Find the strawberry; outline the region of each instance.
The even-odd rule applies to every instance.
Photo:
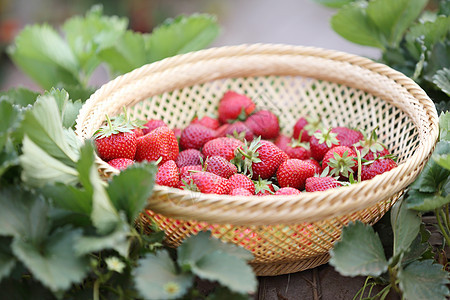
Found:
[[[138,128],[133,129],[132,131],[135,133],[136,137],[137,138],[138,138],[144,135],[143,129],[138,127]]]
[[[108,164],[112,166],[117,169],[122,170],[126,169],[129,166],[135,163],[134,162],[134,161],[130,159],[126,158],[116,158],[109,161],[108,160]]]
[[[337,133],[333,133],[330,129],[324,132],[319,130],[314,133],[310,140],[310,144],[311,156],[318,162],[322,161],[323,157],[328,150],[339,145],[339,140],[335,137],[337,137]]]
[[[183,188],[185,186],[190,184],[191,182],[191,176],[192,172],[190,171],[202,171],[203,167],[200,165],[195,165],[191,166],[188,166],[180,167],[179,170],[180,175],[179,188]]]
[[[360,152],[363,159],[369,161],[375,160],[376,158],[383,157],[390,155],[389,150],[382,143],[378,141],[378,137],[376,133],[376,128],[369,134],[363,132],[363,139],[356,144],[355,145]]]
[[[182,149],[195,149],[199,150],[205,143],[215,138],[216,132],[212,129],[199,124],[190,124],[182,131],[180,139],[180,145]]]
[[[178,142],[181,136],[182,129],[178,128],[174,128],[173,131],[177,140]]]
[[[278,147],[283,151],[286,152],[286,149],[288,145],[291,141],[291,138],[286,135],[282,134],[279,134],[277,138],[275,139],[274,144]]]
[[[226,136],[225,130],[226,132],[227,128],[232,124],[227,123],[223,124],[218,128],[217,128],[216,132],[216,136],[218,137],[222,137]]]
[[[137,145],[135,160],[140,162],[145,160],[150,161],[156,161],[161,157],[162,159],[160,163],[162,164],[169,160],[176,160],[179,152],[178,144],[174,132],[164,125],[153,130],[149,133],[137,139],[138,140]]]
[[[237,173],[237,169],[236,166],[224,158],[220,156],[211,156],[206,159],[205,164],[205,170],[207,171],[225,178],[228,178],[233,175]]]
[[[375,177],[376,176],[393,169],[393,168],[397,167],[397,163],[392,159],[388,158],[380,158],[375,160],[369,164],[363,164],[362,168],[361,169],[361,179],[362,181],[371,179]]]
[[[230,195],[237,196],[252,196],[253,194],[246,189],[244,188],[236,188],[231,190]]]
[[[222,134],[221,136],[228,136],[233,137],[242,141],[246,140],[249,141],[253,140],[254,136],[253,132],[246,126],[244,122],[238,121],[237,122],[230,124],[226,128]]]
[[[332,133],[336,133],[338,137],[336,137],[339,141],[339,145],[343,146],[347,146],[350,147],[362,140],[363,140],[363,134],[359,131],[355,130],[345,127],[333,127],[331,131]]]
[[[225,123],[238,119],[244,121],[248,115],[249,115],[254,111],[256,106],[252,100],[246,96],[242,94],[237,93],[233,91],[227,91],[219,101],[218,110],[218,118],[221,123]]]
[[[156,179],[155,180],[156,184],[171,187],[177,187],[179,186],[180,176],[179,170],[174,160],[169,160],[164,163],[158,167],[158,171],[156,175]]]
[[[204,158],[203,154],[200,151],[196,149],[187,149],[180,152],[175,162],[179,168],[184,166],[195,165],[201,165]]]
[[[299,189],[303,189],[307,178],[314,176],[315,172],[315,168],[313,164],[307,161],[296,159],[289,159],[281,164],[278,169],[276,173],[278,184],[282,187],[291,187]]]
[[[280,130],[279,123],[277,116],[270,111],[266,110],[261,110],[249,116],[245,122],[245,125],[253,132],[255,136],[261,136],[262,139],[275,139],[278,135]]]
[[[297,158],[295,159],[305,160],[310,158],[311,157],[311,153],[310,148],[308,143],[303,143],[301,142],[297,139],[292,139],[290,143],[287,146],[285,151],[287,155],[291,158]]]
[[[297,189],[290,187],[284,187],[282,188],[281,188],[275,192],[275,195],[294,195],[301,194],[301,191]]]
[[[134,128],[128,125],[113,124],[108,116],[106,115],[107,125],[102,127],[95,133],[94,137],[97,150],[99,157],[106,161],[109,161],[116,158],[123,158],[134,159],[136,151],[137,143],[136,135],[132,131]]]
[[[316,159],[310,158],[311,159],[307,159],[305,160],[313,164],[315,168],[315,172],[316,174],[320,174],[321,172],[321,168],[322,170],[320,163],[315,160]]]
[[[143,126],[145,127],[141,130],[143,130],[144,135],[159,127],[163,126],[167,126],[167,125],[164,121],[156,119],[149,119]]]
[[[307,178],[306,181],[305,188],[306,192],[323,191],[341,186],[341,183],[337,182],[339,181],[333,177],[329,176],[320,177],[316,176],[312,176],[314,177]]]
[[[237,164],[238,171],[242,171],[245,175],[250,174],[248,175],[254,179],[260,177],[263,179],[271,178],[276,172],[283,159],[283,151],[270,141],[265,140],[261,140],[261,136],[251,141],[250,145],[247,143],[237,148],[235,152],[235,157],[233,162]]]
[[[197,172],[191,174],[191,178],[193,183],[200,192],[210,194],[229,194],[231,190],[229,180],[215,174],[208,172],[201,171]]]
[[[229,137],[219,137],[214,139],[207,142],[203,147],[202,152],[206,157],[211,156],[216,156],[216,155],[224,157],[228,161],[232,160],[235,156],[234,152],[239,146],[243,145],[243,142],[237,139]]]
[[[356,173],[358,165],[356,152],[352,148],[345,146],[338,146],[331,149],[324,155],[322,163],[322,170],[325,170],[328,166],[330,170],[330,175],[335,176],[340,176],[343,178],[348,178],[351,173]]]
[[[254,181],[255,191],[255,195],[259,196],[272,195],[274,194],[275,190],[275,188],[271,181],[259,178],[258,181]]]
[[[319,118],[305,117],[307,118],[301,117],[296,123],[294,126],[293,131],[293,138],[301,141],[302,142],[309,142],[309,141],[311,137],[317,130],[321,129],[321,122]]]
[[[242,174],[237,173],[237,174],[232,175],[229,179],[230,185],[232,190],[234,189],[243,188],[247,190],[252,194],[256,193],[255,192],[255,185],[252,180],[248,177]]]
[[[214,118],[207,116],[205,116],[199,119],[196,115],[190,123],[193,124],[199,124],[212,129],[215,130],[219,128],[220,124],[218,120]]]

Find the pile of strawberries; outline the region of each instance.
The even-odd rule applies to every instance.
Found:
[[[375,131],[368,134],[358,130],[345,127],[325,128],[321,122],[312,118],[300,117],[293,128],[293,136],[288,136],[280,133],[279,119],[271,110],[258,109],[253,101],[245,95],[228,90],[222,97],[218,105],[217,118],[206,116],[200,118],[196,117],[184,128],[171,128],[162,120],[129,121],[126,113],[112,119],[107,118],[106,125],[99,129],[94,136],[98,155],[112,166],[122,171],[135,162],[148,161],[157,161],[158,165],[156,183],[165,186],[208,193],[246,196],[255,195],[293,195],[305,192],[322,191],[370,179],[396,167],[396,162],[385,146],[378,141]]]

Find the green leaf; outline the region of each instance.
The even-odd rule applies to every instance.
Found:
[[[69,166],[54,158],[38,146],[26,136],[23,138],[23,154],[19,157],[20,163],[23,169],[22,174],[22,180],[29,185],[33,187],[42,187],[48,184],[53,184],[58,182],[70,185],[78,183],[78,174],[76,170]]]
[[[28,269],[32,272],[36,279],[55,292],[68,289],[73,283],[77,283],[81,281],[87,273],[89,264],[86,258],[77,256],[74,250],[75,243],[81,234],[81,230],[74,230],[67,227],[63,227],[56,230],[49,236],[42,245],[37,246],[28,242],[27,240],[19,238],[14,239],[12,246],[13,252]]]
[[[25,88],[19,87],[15,88],[12,88],[6,91],[4,91],[0,92],[0,101],[5,100],[11,103],[12,104],[16,104],[23,107],[34,104],[35,101],[39,94],[38,92],[30,90]]]
[[[177,249],[178,257],[178,264],[184,269],[188,269],[201,278],[211,280],[216,280],[233,291],[240,293],[254,292],[257,285],[256,279],[251,269],[245,261],[252,258],[251,253],[244,249],[233,244],[224,243],[216,238],[210,237],[209,233],[203,232],[199,232],[196,236],[192,236],[185,240],[181,246]]]
[[[442,68],[444,69],[437,71],[437,72],[433,77],[433,83],[437,85],[443,92],[450,96],[450,69],[446,68]]]
[[[419,234],[414,240],[410,246],[410,247],[403,257],[402,260],[402,264],[405,265],[417,260],[421,258],[424,253],[431,247],[429,243],[425,242],[422,242],[422,234]]]
[[[62,123],[57,102],[54,96],[48,94],[38,97],[32,109],[27,112],[23,121],[22,122],[22,131],[36,144],[51,156],[60,161],[73,167],[78,158],[78,154],[69,144],[62,126]]]
[[[130,233],[130,229],[129,225],[124,222],[118,225],[116,229],[112,232],[106,235],[100,236],[83,236],[78,239],[75,245],[75,250],[78,255],[88,254],[90,253],[97,252],[108,249],[112,249],[117,251],[121,256],[127,257],[130,244],[128,237]]]
[[[440,155],[436,154],[437,155],[433,155],[432,159],[438,164],[442,167],[448,170],[450,170],[450,154],[444,154]]]
[[[219,28],[215,17],[207,14],[195,14],[190,16],[180,16],[174,19],[169,19],[162,25],[154,29],[152,33],[146,38],[146,48],[149,54],[148,62],[152,62],[160,60],[167,57],[192,51],[201,49],[209,45],[219,33]]]
[[[439,139],[441,140],[439,141],[450,141],[450,112],[446,111],[448,112],[442,112],[439,118],[440,135]]]
[[[439,16],[432,22],[430,21],[422,23],[417,23],[411,26],[405,36],[405,39],[408,44],[413,45],[415,44],[417,39],[423,38],[424,46],[428,49],[432,49],[433,45],[445,38],[449,31],[450,25],[450,16]]]
[[[412,263],[405,268],[399,270],[398,275],[400,289],[402,290],[404,299],[412,300],[433,299],[446,299],[446,296],[449,296],[449,288],[445,285],[449,283],[447,272],[443,270],[443,266],[439,264],[434,264],[432,260],[425,260],[423,261],[416,261]]]
[[[12,253],[10,248],[11,240],[10,238],[2,237],[0,237],[0,282],[5,278],[9,276],[11,272],[16,265],[16,260]]]
[[[80,109],[81,109],[82,103],[80,100],[74,102],[69,99],[69,94],[63,89],[60,90],[53,88],[49,91],[51,92],[47,92],[41,97],[53,97],[57,104],[59,109],[63,127],[70,128],[74,125]]]
[[[85,190],[81,190],[74,186],[62,184],[63,183],[54,183],[56,184],[44,186],[42,189],[44,195],[49,198],[56,207],[67,210],[73,212],[90,215],[92,208],[92,193],[86,192]]]
[[[139,33],[135,33],[131,31],[127,31],[127,32],[117,37],[114,44],[107,48],[105,46],[98,54],[98,55],[102,61],[107,63],[113,72],[121,74],[129,72],[136,68],[140,67],[148,62],[146,53],[144,36]]]
[[[113,204],[118,211],[123,211],[125,212],[129,222],[133,222],[138,215],[144,208],[153,191],[154,181],[157,168],[154,163],[140,164],[136,163],[120,173],[119,175],[113,177],[107,188],[107,192]]]
[[[157,255],[148,254],[143,258],[138,261],[139,266],[134,271],[133,275],[136,288],[143,298],[148,299],[174,299],[179,298],[184,295],[191,286],[193,282],[193,275],[184,273],[177,274],[174,263],[170,257],[167,251],[160,251],[155,254]]]
[[[436,193],[429,193],[421,192],[417,190],[410,190],[408,193],[408,197],[406,200],[408,208],[424,212],[432,211],[450,202],[450,195],[445,196],[439,195],[434,194]]]
[[[367,14],[383,35],[389,46],[394,47],[398,46],[398,45],[402,39],[405,32],[408,28],[419,16],[428,1],[429,0],[399,0],[395,1],[387,0],[375,0],[369,2],[367,8]]]
[[[101,62],[98,53],[102,48],[112,46],[125,31],[128,25],[128,20],[125,18],[120,18],[116,16],[104,16],[102,6],[97,4],[89,10],[84,17],[79,16],[75,16],[69,19],[64,23],[63,28],[70,46],[80,63],[86,75],[90,75]]]
[[[79,69],[78,61],[68,45],[50,25],[35,25],[26,27],[15,39],[15,44],[7,49],[11,58],[18,67],[45,89],[49,89],[58,83],[79,84],[80,80],[78,79]]]
[[[340,8],[350,3],[356,1],[354,0],[312,0],[322,5],[334,8]]]
[[[17,129],[20,124],[21,112],[16,108],[9,102],[0,100],[0,121],[1,119],[0,126],[0,151],[4,147],[10,134]]]
[[[394,238],[393,257],[395,257],[403,252],[408,250],[411,244],[420,232],[421,221],[421,217],[415,211],[408,209],[406,203],[403,201],[397,201],[391,209],[391,221]]]
[[[48,219],[47,221],[48,208],[44,201],[39,196],[18,188],[16,187],[10,187],[4,188],[0,191],[0,221],[0,236],[11,236],[28,240],[33,243],[38,244],[47,236],[48,230]]]
[[[341,274],[345,276],[377,276],[385,272],[388,267],[388,263],[386,259],[381,241],[378,236],[370,225],[364,225],[362,222],[358,221],[354,223],[352,221],[348,226],[344,227],[342,233],[341,240],[336,243],[330,253],[331,255],[330,264]]]
[[[11,167],[19,164],[19,157],[16,149],[10,139],[6,139],[6,144],[3,150],[0,150],[0,177]]]

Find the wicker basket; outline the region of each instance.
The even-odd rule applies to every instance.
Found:
[[[298,46],[263,44],[253,44],[209,49],[177,56],[144,66],[109,82],[92,95],[81,110],[77,120],[76,133],[86,140],[103,124],[105,114],[116,115],[122,112],[122,107],[126,105],[134,118],[160,118],[172,127],[184,128],[195,114],[215,113],[219,98],[229,89],[244,93],[255,100],[258,106],[270,109],[279,116],[282,132],[291,135],[293,126],[300,116],[320,116],[327,126],[346,125],[370,130],[377,127],[380,138],[398,158],[399,167],[371,180],[350,186],[324,192],[304,193],[294,196],[239,197],[203,194],[160,186],[155,187],[153,196],[148,200],[148,212],[141,218],[151,217],[167,232],[167,244],[176,247],[185,238],[202,230],[209,230],[218,238],[241,245],[253,252],[255,258],[251,263],[257,275],[279,275],[312,268],[328,261],[329,251],[340,236],[342,227],[354,219],[371,224],[379,220],[417,176],[430,156],[438,137],[438,117],[433,103],[419,86],[410,79],[386,66],[358,56],[328,50]],[[106,176],[117,174],[116,170],[97,158],[99,169]]]

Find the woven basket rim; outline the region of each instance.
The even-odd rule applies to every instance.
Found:
[[[218,212],[211,212],[211,206],[203,209],[197,205],[206,202],[210,204],[216,202],[221,204],[221,211],[226,207],[234,213],[228,219],[225,215],[219,223],[242,224],[248,224],[248,210],[269,209],[276,211],[283,211],[282,217],[273,216],[269,219],[262,217],[253,216],[252,224],[261,224],[294,223],[306,221],[317,221],[321,219],[314,217],[314,205],[325,203],[327,198],[338,193],[347,199],[339,204],[339,208],[330,205],[330,214],[334,216],[342,215],[368,207],[382,200],[375,197],[368,199],[358,199],[358,195],[368,189],[380,186],[384,187],[389,186],[393,192],[399,192],[412,182],[413,178],[408,177],[407,170],[421,170],[430,156],[438,138],[438,116],[434,105],[427,95],[414,81],[403,74],[385,65],[373,61],[367,58],[339,51],[313,47],[298,46],[283,44],[241,44],[243,45],[216,47],[174,56],[141,67],[114,79],[100,87],[86,102],[81,109],[76,122],[76,134],[82,138],[82,126],[87,116],[98,100],[113,93],[118,86],[131,85],[136,81],[151,75],[172,71],[183,65],[195,62],[219,59],[223,57],[231,57],[259,55],[297,55],[318,57],[328,60],[334,60],[351,64],[387,77],[406,89],[411,95],[421,103],[429,119],[430,131],[427,141],[421,144],[414,150],[414,154],[392,170],[367,181],[334,190],[302,194],[293,196],[267,196],[263,197],[253,196],[239,197],[224,195],[203,194],[155,185],[154,194],[165,197],[153,197],[149,199],[149,208],[159,212],[165,212],[179,218],[193,218],[197,213],[201,214],[200,221],[213,221]],[[102,169],[111,174],[118,174],[118,171],[96,156],[96,161]],[[295,213],[306,208],[311,210],[311,218],[298,220]],[[193,205],[181,206],[166,200],[171,196],[184,200],[184,205],[191,200]],[[235,210],[241,208],[241,212]]]

